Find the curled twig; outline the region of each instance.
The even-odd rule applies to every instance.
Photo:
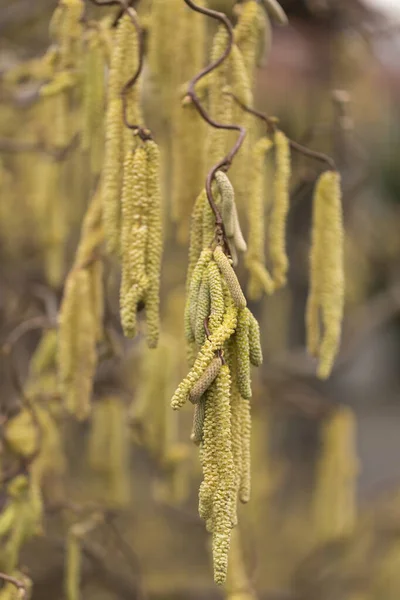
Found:
[[[212,119],[203,107],[195,90],[195,86],[201,79],[220,66],[230,54],[233,45],[234,37],[232,25],[227,17],[222,13],[196,5],[192,0],[184,0],[187,5],[193,10],[202,14],[208,16],[221,22],[226,28],[228,35],[228,44],[224,52],[218,59],[211,63],[201,71],[190,81],[186,95],[190,98],[200,115],[208,124],[215,128],[240,132],[238,138],[230,152],[209,171],[206,182],[206,191],[209,204],[214,213],[217,231],[224,241],[225,236],[222,217],[214,201],[212,193],[212,183],[217,171],[221,169],[227,170],[231,164],[233,159],[239,150],[244,140],[246,133],[245,127],[233,124],[227,125],[219,123]]]
[[[306,156],[324,163],[332,170],[337,170],[334,159],[323,153],[316,151],[310,149],[295,141],[288,138],[289,144],[292,150],[301,153]],[[238,98],[233,93],[227,92],[239,106],[246,112],[263,121],[267,127],[268,133],[273,134],[278,129],[276,119],[268,116],[261,112],[253,108],[246,105]]]

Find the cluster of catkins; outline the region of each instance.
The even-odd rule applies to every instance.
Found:
[[[171,407],[178,410],[188,400],[195,405],[191,440],[199,446],[204,476],[199,495],[199,511],[213,537],[214,578],[217,583],[223,583],[226,577],[231,530],[237,523],[236,509],[237,497],[243,502],[248,502],[250,495],[250,431],[251,365],[260,366],[262,359],[259,325],[249,309],[232,264],[219,240],[214,240],[214,217],[205,195],[202,191],[196,203],[192,220],[190,261],[188,276],[188,293],[185,311],[185,332],[191,369],[172,396]],[[215,197],[216,203],[227,218],[225,222],[231,248],[243,251],[246,247],[239,225],[232,189],[226,174],[221,171],[216,176]]]

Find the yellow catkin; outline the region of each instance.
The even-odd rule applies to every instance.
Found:
[[[310,276],[311,286],[307,308],[307,317],[308,347],[313,354],[318,353],[319,359],[318,376],[322,379],[327,379],[332,369],[333,363],[339,347],[343,314],[344,292],[343,230],[340,181],[340,175],[334,171],[326,171],[318,180],[314,197],[313,220],[313,236],[310,260],[311,272]],[[319,311],[320,309],[323,328],[323,335],[319,344]]]
[[[288,260],[286,252],[286,224],[289,207],[289,187],[291,171],[290,158],[290,148],[288,138],[279,130],[274,134],[275,156],[274,199],[270,217],[269,230],[269,250],[272,267],[272,273],[274,284],[277,289],[285,285],[287,276],[288,264]]]
[[[96,327],[96,337],[97,341],[101,341],[103,334],[104,303],[103,278],[103,274],[104,268],[102,260],[95,260],[88,268],[90,279],[90,288],[92,309]]]
[[[212,252],[209,248],[202,251],[202,252],[194,270],[193,271],[191,279],[189,293],[185,308],[185,331],[186,339],[189,343],[195,340],[195,335],[197,311],[197,305],[199,293],[204,273],[212,257]]]
[[[55,330],[50,330],[44,333],[33,355],[29,367],[31,375],[39,375],[54,365],[56,357],[58,337],[58,332]]]
[[[67,544],[65,560],[65,595],[67,600],[79,600],[80,596],[81,569],[82,559],[82,551],[80,542],[74,532],[70,531],[67,537]]]
[[[240,533],[237,527],[232,531],[229,558],[229,563],[225,588],[227,600],[257,600],[257,596],[253,590],[245,567]]]
[[[216,180],[221,197],[221,208],[223,221],[227,238],[233,261],[234,267],[237,263],[237,259],[234,258],[236,251],[244,252],[248,249],[242,233],[236,207],[234,191],[233,187],[226,174],[222,171],[218,171],[216,174]]]
[[[112,253],[119,253],[120,220],[120,200],[122,188],[122,177],[124,129],[121,92],[125,82],[123,75],[123,68],[125,59],[129,52],[133,26],[128,15],[124,15],[119,21],[115,35],[111,60],[108,83],[104,160],[102,179],[103,218],[108,250]]]
[[[207,201],[206,191],[204,188],[197,198],[193,209],[191,218],[190,237],[189,262],[187,276],[187,288],[189,289],[192,274],[203,248],[203,217],[204,205]]]
[[[215,437],[217,425],[216,418],[216,382],[214,382],[209,389],[205,396],[205,414],[203,424],[203,433],[202,442],[200,450],[200,460],[202,465],[203,477],[199,491],[199,516],[206,521],[211,519],[213,506],[213,498],[218,481],[218,467],[216,463],[215,442]]]
[[[211,332],[212,332],[222,323],[225,311],[225,302],[221,274],[217,265],[214,261],[210,261],[207,267],[207,273],[210,297],[210,313],[208,326]]]
[[[89,30],[86,34],[86,46],[84,54],[83,81],[83,116],[82,139],[82,149],[90,152],[91,171],[95,174],[99,173],[102,165],[103,131],[104,126],[103,121],[105,105],[105,63],[106,57],[102,39],[98,30]]]
[[[80,41],[82,34],[82,19],[84,11],[84,2],[81,0],[60,0],[51,20],[50,27],[50,34],[52,38],[56,40],[59,46],[60,62],[60,68],[65,69],[75,65],[80,55],[81,47]]]
[[[251,441],[251,409],[250,402],[241,400],[240,409],[242,444],[242,460],[241,477],[239,491],[239,498],[242,503],[246,503],[250,500],[251,482],[251,447],[250,449]]]
[[[147,179],[147,167],[148,157],[145,149],[142,144],[133,152],[128,152],[124,165],[124,181],[122,199],[122,224],[121,243],[122,265],[122,276],[120,294],[120,303],[121,321],[125,336],[134,337],[136,333],[136,317],[137,305],[144,297],[148,284],[148,280],[145,268],[146,264],[146,247],[148,236],[147,220],[148,212]]]
[[[192,103],[182,103],[175,101],[172,107],[172,186],[171,194],[172,198],[172,217],[177,223],[177,240],[183,243],[187,243],[189,220],[195,198],[202,186],[205,166],[205,135],[207,130],[205,124]],[[175,28],[174,41],[180,52],[174,56],[173,67],[180,84],[187,81],[200,71],[204,64],[205,54],[206,21],[202,15],[195,13],[188,7],[180,3],[180,15]],[[200,6],[205,3],[201,0]]]
[[[190,438],[194,444],[198,445],[202,442],[203,436],[203,432],[205,413],[205,400],[201,400],[195,405],[193,419],[192,432]]]
[[[59,335],[57,359],[61,385],[64,393],[72,381],[76,363],[76,355],[74,339],[77,331],[77,320],[78,306],[77,302],[79,281],[77,277],[77,272],[73,271],[68,277],[65,287],[64,293],[59,315]]]
[[[213,358],[213,360],[204,372],[200,378],[194,385],[190,391],[189,396],[190,401],[194,404],[199,403],[202,397],[214,381],[218,375],[222,365],[222,361],[220,357]]]
[[[268,138],[264,137],[259,139],[252,150],[252,169],[250,181],[250,196],[248,206],[248,219],[249,223],[248,246],[248,251],[246,257],[246,264],[250,272],[248,287],[249,298],[256,300],[260,299],[263,292],[270,294],[273,292],[274,287],[272,279],[265,267],[265,252],[264,248],[265,244],[264,225],[265,221],[264,212],[264,168],[265,156],[273,146],[272,141]]]
[[[357,464],[355,443],[356,427],[355,417],[351,409],[347,407],[339,407],[327,419],[322,428],[321,434],[322,448],[317,467],[316,478],[316,485],[313,502],[313,511],[315,540],[316,544],[322,544],[330,540],[351,534],[354,528],[356,515],[356,486]]]
[[[242,428],[242,411],[241,411],[243,400],[240,395],[237,383],[236,364],[236,347],[230,342],[229,347],[228,363],[230,367],[232,376],[231,395],[231,425],[232,451],[234,464],[235,484],[235,498],[232,510],[232,522],[234,525],[237,520],[237,498],[240,486],[242,471],[242,455],[243,451]]]
[[[75,309],[76,313],[72,341],[72,349],[73,371],[70,376],[70,380],[66,382],[65,406],[67,410],[79,420],[85,420],[90,413],[92,389],[97,357],[96,352],[96,336],[97,332],[95,318],[92,308],[89,272],[83,268],[76,272],[76,290]]]
[[[209,281],[207,269],[204,269],[196,304],[196,316],[194,333],[195,331],[195,340],[198,346],[202,346],[206,338],[205,327],[205,322],[208,318],[210,313],[210,296]]]
[[[245,308],[239,310],[237,327],[235,335],[236,346],[238,386],[241,396],[246,400],[250,399],[252,395],[251,384],[251,371],[249,347],[249,311]]]
[[[159,306],[160,300],[161,262],[162,256],[163,238],[162,225],[162,214],[160,180],[161,179],[160,166],[160,153],[157,144],[151,140],[146,142],[145,147],[147,154],[147,179],[148,209],[148,232],[146,252],[146,269],[148,281],[148,287],[146,295],[146,337],[149,348],[155,348],[158,344],[160,325],[160,310]]]
[[[226,364],[221,367],[220,373],[216,380],[215,409],[216,430],[215,434],[215,453],[218,470],[218,485],[213,498],[213,547],[214,579],[217,584],[223,584],[226,578],[232,523],[231,519],[235,493],[235,485],[234,464],[232,452],[230,403],[230,393],[231,381],[229,368]]]
[[[234,31],[235,41],[242,55],[248,77],[252,86],[255,73],[256,61],[260,39],[262,34],[264,15],[261,7],[256,0],[248,0],[242,4],[238,21]]]
[[[233,106],[234,100],[227,94],[222,92],[229,91],[227,87],[229,83],[229,60],[225,61],[210,75],[209,86],[208,103],[209,113],[214,120],[221,123],[228,124],[232,124]],[[226,131],[220,129],[208,128],[206,157],[208,166],[214,165],[224,157],[229,149],[230,137]],[[228,35],[225,26],[220,26],[215,34],[211,54],[211,60],[213,61],[223,55],[228,43]]]
[[[249,310],[249,353],[250,361],[252,365],[257,367],[262,365],[263,360],[263,356],[260,335],[260,327],[256,319],[253,314]]]
[[[175,411],[184,405],[188,398],[190,390],[199,379],[213,359],[216,351],[222,349],[225,342],[231,337],[235,330],[237,325],[237,308],[232,301],[227,306],[223,322],[210,336],[205,342],[199,352],[192,368],[185,379],[181,382],[174,394],[171,401],[171,406]]]
[[[238,308],[244,308],[247,304],[239,282],[229,260],[223,251],[221,246],[217,246],[213,254],[215,260],[223,276],[233,300],[235,304]]]

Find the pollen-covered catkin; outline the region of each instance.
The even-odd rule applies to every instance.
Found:
[[[263,292],[269,294],[273,293],[274,285],[272,279],[265,266],[265,241],[264,224],[265,220],[264,215],[264,166],[266,154],[270,151],[273,146],[272,142],[268,137],[264,137],[257,141],[252,151],[252,169],[250,181],[250,196],[248,206],[249,233],[248,238],[249,242],[246,257],[246,264],[249,271],[249,277],[248,290],[249,298],[256,300],[260,299]]]
[[[322,449],[318,462],[316,476],[316,486],[313,502],[314,528],[315,540],[318,544],[322,544],[330,540],[351,534],[355,525],[356,513],[356,486],[357,464],[355,443],[356,427],[355,417],[352,410],[348,407],[343,406],[336,409],[323,424],[321,433]]]
[[[234,258],[234,255],[236,258],[236,251],[245,252],[247,249],[247,245],[244,239],[241,229],[235,201],[235,196],[233,187],[227,175],[222,171],[217,171],[215,177],[221,198],[221,211],[226,234],[234,266],[236,266],[237,262]]]
[[[130,43],[130,37],[135,34],[129,16],[125,14],[119,20],[115,34],[108,81],[104,160],[102,176],[103,219],[109,253],[119,254],[120,222],[120,200],[122,188],[122,176],[124,132],[123,115],[123,107],[121,92],[124,85],[124,60],[129,53]]]
[[[235,304],[238,308],[244,308],[247,304],[242,290],[240,284],[228,258],[223,251],[222,246],[217,246],[214,251],[213,256],[223,276],[233,300]]]
[[[234,31],[235,42],[240,50],[242,55],[247,75],[249,79],[250,85],[253,85],[253,81],[255,73],[256,63],[260,39],[263,32],[263,25],[265,21],[265,17],[262,8],[256,0],[249,0],[241,5],[239,19]]]
[[[277,130],[274,135],[275,159],[274,197],[269,226],[269,249],[272,266],[272,275],[275,287],[277,289],[284,286],[286,282],[288,266],[288,260],[286,252],[286,224],[289,207],[289,185],[291,172],[290,155],[290,148],[288,139],[281,131]]]
[[[242,503],[246,503],[250,500],[251,484],[251,408],[250,401],[242,401],[240,405],[241,433],[242,437],[242,452],[241,459],[242,457],[241,477],[239,491],[239,498]]]
[[[185,326],[186,338],[189,343],[195,340],[197,309],[198,298],[203,277],[208,264],[212,257],[212,251],[207,248],[202,251],[192,275],[190,285],[189,293],[185,308]]]
[[[193,420],[192,431],[190,438],[193,443],[199,446],[203,439],[203,432],[205,413],[205,400],[203,399],[196,403],[194,410]]]
[[[214,261],[209,261],[207,268],[207,273],[210,297],[210,312],[208,325],[211,333],[222,323],[225,311],[225,304],[222,280],[221,274],[217,265]]]
[[[312,244],[310,256],[310,290],[307,305],[306,317],[307,329],[307,345],[310,352],[319,358],[318,376],[323,380],[328,377],[332,369],[333,363],[339,347],[343,313],[344,291],[343,238],[343,230],[340,179],[340,175],[335,171],[327,171],[320,176],[314,193],[313,208]],[[323,328],[322,336],[320,330],[320,314]]]
[[[146,337],[149,348],[155,348],[158,342],[160,327],[160,293],[161,265],[163,241],[161,196],[160,181],[161,177],[160,168],[160,152],[157,145],[154,141],[150,140],[145,143],[145,149],[147,153],[147,181],[148,209],[147,219],[148,227],[146,253],[146,272],[148,280],[148,288],[146,294],[145,304],[146,310]]]
[[[81,568],[82,564],[82,552],[80,540],[78,538],[75,534],[72,528],[67,537],[67,543],[65,559],[65,595],[67,600],[79,600],[80,596]]]
[[[250,361],[252,365],[257,367],[261,365],[263,361],[263,357],[260,334],[260,327],[257,320],[251,312],[249,311],[249,353]]]
[[[209,280],[206,268],[203,273],[196,304],[195,336],[195,340],[198,346],[202,346],[205,340],[206,335],[205,330],[205,322],[208,318],[210,313],[210,297]]]
[[[249,338],[249,312],[246,307],[239,310],[237,328],[235,333],[237,368],[237,379],[240,395],[246,400],[250,399],[252,395],[251,384],[251,368],[250,361]]]
[[[216,463],[215,442],[215,435],[217,426],[216,419],[216,383],[214,382],[210,387],[205,396],[205,414],[203,424],[203,432],[202,443],[200,449],[200,457],[203,473],[203,479],[200,486],[199,493],[199,516],[206,521],[212,518],[213,500],[214,494],[218,481],[218,468]]]

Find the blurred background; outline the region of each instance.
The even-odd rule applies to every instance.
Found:
[[[130,441],[125,471],[130,505],[110,512],[107,523],[85,538],[82,598],[234,598],[238,600],[398,600],[400,593],[400,64],[400,3],[395,0],[282,0],[290,25],[275,28],[271,53],[258,67],[255,96],[256,107],[279,118],[282,129],[293,139],[333,156],[342,173],[345,228],[346,308],[341,350],[331,378],[323,383],[315,379],[315,365],[304,349],[304,314],[308,288],[308,259],[312,193],[316,175],[315,166],[303,157],[294,157],[294,173],[288,229],[289,285],[274,296],[249,306],[261,323],[265,363],[254,383],[252,458],[253,498],[239,514],[240,556],[233,560],[242,582],[240,589],[218,589],[212,582],[207,532],[197,514],[197,492],[201,474],[197,449],[189,447],[190,410],[178,418],[175,445],[179,470],[158,462],[157,455],[136,430],[125,432]],[[38,224],[31,220],[26,193],[32,182],[13,175],[29,170],[32,110],[36,92],[35,83],[22,81],[16,92],[3,84],[0,91],[0,344],[23,321],[57,311],[66,274],[72,263],[81,221],[94,182],[86,176],[87,159],[74,150],[65,158],[64,206],[69,215],[63,274],[56,283],[49,283],[36,237]],[[104,500],[108,484],[93,476],[90,465],[90,423],[81,425],[65,420],[61,427],[68,465],[46,510],[44,532],[25,545],[20,564],[33,581],[33,600],[63,597],[66,518],[57,506],[64,497],[75,503]],[[53,0],[0,0],[0,73],[2,77],[19,63],[43,54],[49,45],[48,24],[57,3]],[[172,225],[168,231],[164,265],[162,300],[167,333],[166,356],[176,354],[178,364],[171,368],[171,381],[159,383],[167,395],[185,372],[181,317],[188,245],[175,243]],[[118,356],[103,361],[96,376],[95,395],[120,394],[127,406],[143,393],[143,370],[158,368],[147,364],[140,342],[127,345],[117,333]],[[33,330],[17,344],[12,370],[5,357],[0,365],[0,408],[6,416],[18,406],[20,391],[13,380],[13,370],[26,382],[29,360],[42,335]],[[347,425],[341,430],[336,474],[324,493],[324,519],[332,524],[316,531],[315,508],[329,462],[327,424],[336,411],[344,411]],[[144,91],[151,126],[162,140],[168,116],[153,110],[151,80]],[[349,500],[340,511],[344,522],[335,529],[334,496],[339,486],[346,488]],[[235,18],[232,0],[210,0],[211,5]],[[110,294],[111,320],[116,299]],[[245,269],[239,268],[239,275],[246,280]]]

